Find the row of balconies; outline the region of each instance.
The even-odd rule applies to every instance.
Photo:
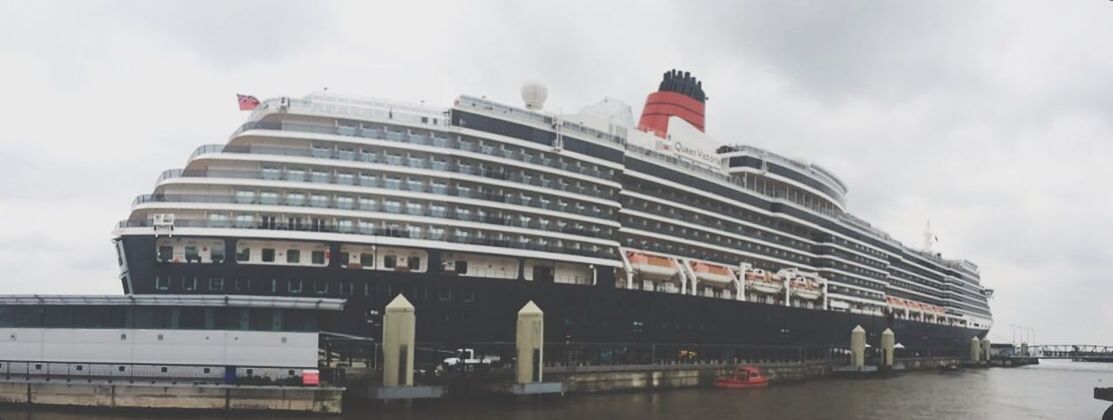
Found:
[[[135,204],[152,203],[217,203],[254,205],[282,205],[294,207],[308,207],[345,210],[355,210],[429,217],[470,222],[486,223],[507,226],[596,237],[608,238],[613,236],[615,230],[609,226],[556,219],[523,214],[517,212],[462,205],[448,205],[438,202],[429,202],[412,200],[360,197],[313,195],[306,201],[304,194],[296,194],[297,198],[291,198],[291,194],[287,194],[280,204],[277,194],[265,198],[253,194],[221,195],[144,195],[136,198]]]
[[[451,228],[435,225],[415,225],[365,219],[354,221],[348,219],[288,217],[284,220],[276,216],[258,216],[254,214],[239,214],[234,217],[211,217],[207,219],[196,219],[180,218],[175,221],[175,228],[222,228],[339,233],[427,240],[515,249],[522,249],[609,259],[617,258],[616,247],[593,243],[528,235],[507,234],[471,228]],[[126,220],[118,223],[116,228],[150,227],[154,224],[150,220]]]

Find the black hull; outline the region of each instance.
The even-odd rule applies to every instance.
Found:
[[[378,314],[394,296],[402,292],[416,307],[418,341],[443,343],[496,342],[513,341],[517,310],[532,299],[545,313],[545,341],[563,341],[611,343],[620,342],[794,346],[847,346],[851,330],[858,324],[867,330],[867,341],[877,346],[882,330],[892,328],[899,343],[910,349],[953,348],[965,345],[974,336],[984,336],[987,331],[867,315],[806,309],[722,299],[615,288],[613,272],[598,271],[598,285],[574,285],[502,279],[463,277],[438,272],[418,273],[344,269],[336,265],[324,268],[236,264],[233,260],[215,264],[155,262],[154,236],[124,236],[124,247],[129,275],[123,279],[126,294],[240,294],[288,296],[287,280],[302,280],[305,284],[298,296],[348,299],[344,314],[326,324],[337,332],[373,337],[380,337]],[[154,277],[171,278],[169,290],[156,290]],[[181,278],[198,278],[195,290],[184,290]],[[209,289],[209,278],[223,278],[221,290]],[[318,279],[327,282],[327,291],[319,294],[314,284]],[[340,292],[340,282],[354,285],[353,291]],[[431,266],[439,266],[436,252],[430,252]],[[247,288],[236,290],[236,279],[249,280],[238,282]],[[278,291],[272,291],[272,279],[277,281]],[[235,249],[232,240],[228,240],[228,249]],[[366,297],[364,283],[370,285]]]

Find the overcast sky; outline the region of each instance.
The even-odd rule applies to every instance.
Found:
[[[708,94],[707,132],[725,142],[750,144],[823,164],[850,185],[849,209],[907,244],[919,245],[925,222],[930,218],[944,256],[968,258],[980,265],[983,283],[994,289],[995,341],[1011,341],[1014,323],[1035,329],[1036,342],[1113,344],[1113,244],[1113,200],[1108,183],[1113,179],[1113,1],[792,2],[774,1],[671,2],[639,1],[601,5],[596,2],[432,2],[80,1],[69,2],[0,0],[0,155],[5,172],[0,187],[0,293],[121,293],[109,232],[116,221],[126,218],[133,197],[149,192],[161,170],[181,167],[195,146],[224,142],[245,116],[236,109],[235,93],[300,96],[327,87],[331,91],[448,106],[462,92],[518,104],[520,82],[534,78],[549,86],[548,109],[570,112],[608,96],[629,102],[637,113],[665,70],[676,67],[700,77]]]

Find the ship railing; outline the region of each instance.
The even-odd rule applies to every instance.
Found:
[[[318,367],[244,366],[230,366],[223,364],[170,364],[121,362],[117,363],[100,362],[0,360],[0,375],[6,380],[20,379],[24,380],[139,381],[173,384],[178,383],[271,386],[303,386],[303,374],[305,369],[318,369]],[[335,385],[338,381],[326,369],[321,369],[320,385],[325,386]]]
[[[547,202],[540,200],[522,200],[518,194],[508,194],[459,188],[455,186],[441,185],[387,182],[378,177],[362,177],[346,180],[340,177],[333,176],[323,184],[346,185],[382,189],[392,191],[420,192],[446,196],[480,199],[493,202],[510,204],[608,220],[613,216],[614,209],[596,207],[597,211],[570,205],[559,206],[551,200]],[[295,177],[279,172],[271,172],[256,170],[191,170],[189,171],[178,171],[163,177],[162,180],[184,177],[202,177],[244,179],[283,180],[297,182],[306,182],[305,174]],[[375,211],[382,207],[377,198],[376,200],[357,202],[350,207],[342,208]],[[150,194],[140,196],[133,200],[132,206],[148,202],[168,201],[157,197],[171,197],[164,194]],[[263,203],[260,196],[252,200],[264,204],[298,206],[310,206],[305,199],[296,202],[281,200]],[[497,223],[506,223],[509,216],[497,217]],[[494,216],[483,216],[488,220]],[[431,208],[429,212],[437,212]],[[530,201],[538,203],[532,205]],[[593,235],[599,232],[592,231]],[[566,233],[573,232],[561,230]]]
[[[804,163],[757,147],[746,145],[729,145],[718,148],[720,153],[731,152],[738,152],[747,153],[761,159],[779,164],[783,166],[791,167],[811,175],[820,179],[845,195],[848,187],[836,176],[831,172],[813,163]]]
[[[316,224],[301,222],[294,224],[253,219],[249,220],[237,219],[187,219],[177,218],[174,223],[175,228],[256,229],[261,230],[319,232],[415,239],[504,248],[534,250],[542,252],[607,259],[617,259],[617,246],[594,244],[581,245],[568,240],[560,241],[547,238],[528,238],[523,243],[520,236],[507,234],[503,236],[488,234],[481,236],[474,233],[470,230],[454,230],[450,228],[408,229],[397,227],[368,226],[363,224],[341,224],[330,221]],[[150,220],[125,220],[117,223],[116,229],[152,227],[154,223]],[[564,245],[569,242],[573,245]]]
[[[602,196],[605,190],[598,186],[586,187],[582,185],[555,182],[551,179],[537,176],[524,177],[520,176],[511,177],[505,169],[487,168],[475,169],[476,165],[461,165],[454,162],[435,162],[431,159],[398,159],[392,163],[390,159],[366,158],[359,158],[354,154],[350,156],[343,150],[329,150],[306,148],[254,146],[236,146],[208,145],[199,147],[194,151],[194,157],[206,154],[216,153],[311,157],[369,163],[381,163],[380,160],[393,166],[441,170],[448,172],[479,176],[499,180],[508,180],[517,184],[542,187],[564,192],[583,195]],[[314,182],[328,182],[323,179]],[[174,173],[167,176],[172,178]]]
[[[470,151],[472,141],[460,141],[407,131],[399,132],[361,129],[297,123],[249,122],[244,127],[260,128],[353,136],[411,144],[424,145]],[[384,157],[377,151],[369,153],[364,150],[356,150],[355,146],[343,146],[339,149],[329,148],[295,148],[264,146],[238,146],[213,144],[197,147],[191,155],[191,159],[203,154],[212,153],[250,153],[308,157],[374,163],[386,163],[403,166],[410,164],[409,160],[399,157],[397,161],[393,161],[388,157]],[[484,155],[509,159],[589,177],[613,182],[617,171],[612,168],[606,168],[593,164],[587,165],[572,163],[558,159],[545,159],[498,147],[491,147]],[[429,169],[436,165],[444,164],[450,167],[449,160],[434,160],[422,158],[416,167]],[[532,175],[528,181],[532,185],[555,184],[551,178],[544,179]],[[559,176],[559,174],[548,175],[548,177]],[[492,176],[497,176],[497,170]]]
[[[475,110],[488,113],[503,115],[515,120],[539,124],[551,130],[555,120],[550,116],[543,114],[505,105],[485,99],[466,95],[462,95],[457,101],[456,108]],[[560,120],[562,132],[579,134],[620,146],[627,144],[625,138],[611,133],[607,133],[568,121]]]
[[[519,215],[473,214],[471,210],[461,212],[443,205],[436,207],[426,204],[415,206],[386,206],[357,204],[355,200],[334,200],[327,196],[321,200],[310,194],[307,200],[304,196],[295,200],[289,198],[281,199],[276,196],[269,198],[254,194],[243,195],[181,194],[143,194],[133,200],[132,207],[147,203],[207,203],[253,205],[280,205],[288,207],[319,208],[346,210],[355,210],[430,217],[452,220],[467,221],[476,221],[543,231],[573,234],[588,237],[596,237],[610,228],[593,225],[561,225],[557,223],[541,223],[535,215],[523,220]],[[413,190],[398,186],[397,190],[408,191]]]

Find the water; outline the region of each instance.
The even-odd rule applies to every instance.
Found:
[[[150,413],[83,412],[79,410],[32,409],[16,406],[0,408],[0,420],[88,419],[99,420],[151,418],[182,419],[222,418],[286,419],[382,419],[417,420],[450,419],[519,419],[542,420],[586,419],[627,420],[664,419],[728,419],[745,417],[761,419],[1099,419],[1110,403],[1094,400],[1091,392],[1094,386],[1113,386],[1113,364],[1044,361],[1042,365],[1008,369],[1001,368],[944,373],[932,372],[913,372],[891,379],[863,380],[825,379],[796,384],[776,385],[766,389],[734,390],[702,389],[581,395],[539,402],[514,403],[442,401],[376,411],[349,411],[343,417],[291,415],[166,414],[156,418]]]

